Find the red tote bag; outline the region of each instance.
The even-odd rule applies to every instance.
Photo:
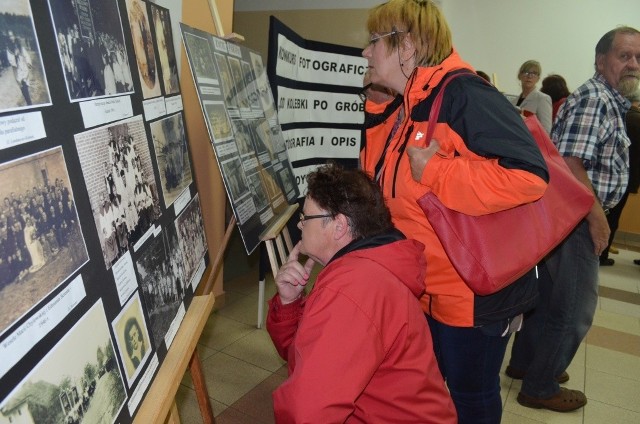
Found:
[[[548,168],[550,179],[545,193],[539,200],[510,209],[481,216],[472,216],[448,209],[431,191],[417,200],[437,235],[455,269],[473,292],[479,295],[487,295],[497,292],[516,280],[530,270],[555,247],[560,244],[589,212],[594,202],[594,195],[575,178],[536,117],[525,117],[525,123],[539,146]],[[440,108],[445,87],[451,79],[463,74],[455,74],[445,81],[431,109],[426,140],[431,139]]]

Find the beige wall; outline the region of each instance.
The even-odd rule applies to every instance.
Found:
[[[211,144],[184,48],[181,49],[181,80],[180,80],[186,125],[193,161],[194,172],[202,210],[209,255],[212,264],[217,255],[225,233],[225,209],[226,195],[219,170]],[[183,3],[182,22],[190,26],[213,34],[217,34],[212,14],[207,0],[191,0]],[[213,271],[217,271],[213,292],[216,299],[216,308],[224,303],[221,265],[219,270],[213,270],[210,264],[196,293],[201,294],[208,277]],[[218,9],[225,33],[230,33],[232,24],[233,0],[219,0]]]
[[[244,45],[259,52],[266,63],[268,49],[269,19],[271,14],[305,39],[360,48],[364,47],[367,37],[365,26],[367,14],[367,9],[341,9],[339,10],[318,10],[251,12],[235,12],[233,18],[233,24],[234,32],[241,34],[245,37]]]

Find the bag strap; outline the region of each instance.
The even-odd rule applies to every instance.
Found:
[[[429,115],[428,122],[429,122],[425,138],[427,145],[430,144],[435,128],[441,107],[443,99],[446,86],[453,80],[461,76],[476,75],[469,72],[461,72],[447,76],[444,81],[441,85],[440,90],[436,96],[433,102]]]

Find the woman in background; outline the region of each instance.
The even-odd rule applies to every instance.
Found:
[[[565,80],[561,75],[555,74],[551,74],[543,79],[542,83],[541,92],[550,96],[552,103],[552,118],[554,122],[560,106],[562,105],[570,93]]]
[[[547,132],[550,133],[552,124],[552,104],[550,96],[537,90],[536,86],[540,78],[541,72],[541,67],[540,63],[534,60],[528,60],[522,64],[518,72],[518,78],[521,84],[522,90],[520,96],[516,99],[512,100],[514,106],[518,107],[524,116],[535,114]]]

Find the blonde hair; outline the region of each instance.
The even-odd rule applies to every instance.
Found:
[[[451,32],[442,12],[432,0],[391,0],[386,3],[377,6],[370,10],[367,22],[367,30],[371,33],[381,34],[398,31],[400,36],[386,37],[382,39],[385,43],[390,52],[399,46],[402,39],[410,34],[416,50],[416,66],[432,66],[440,64],[451,54],[453,46]]]
[[[539,77],[541,74],[541,66],[539,62],[535,60],[529,60],[525,62],[524,62],[519,69],[517,77],[518,77],[524,72],[529,72],[533,71],[537,73]]]

